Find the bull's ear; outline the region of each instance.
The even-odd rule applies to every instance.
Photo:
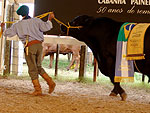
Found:
[[[86,18],[84,22],[85,25],[89,25],[93,22],[94,18],[92,17],[88,17],[90,18]]]

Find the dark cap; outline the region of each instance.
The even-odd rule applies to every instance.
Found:
[[[29,7],[25,5],[23,5],[19,7],[16,12],[17,14],[23,16],[27,16],[29,13]]]

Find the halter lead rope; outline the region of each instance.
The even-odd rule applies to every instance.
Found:
[[[72,28],[82,28],[82,26],[70,26],[69,21],[67,26],[66,24],[65,24],[54,17],[54,20],[58,23],[64,25],[67,29],[67,35],[69,35],[69,29]],[[43,18],[52,13],[53,12],[48,12],[46,13],[45,13],[35,17],[36,18],[41,18],[39,19]],[[6,21],[8,22],[4,22],[4,23],[8,23],[12,24],[16,22]],[[0,33],[1,34],[2,34],[2,30]]]
[[[82,26],[70,26],[69,21],[67,26],[66,24],[65,24],[54,17],[54,20],[58,23],[64,25],[67,29],[67,35],[69,35],[69,29],[72,28],[82,28]],[[37,18],[43,18],[47,16],[47,15],[52,13],[53,12],[48,12],[41,15],[35,17]]]

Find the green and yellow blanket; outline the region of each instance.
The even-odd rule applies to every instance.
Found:
[[[135,23],[124,23],[120,29],[117,41],[117,47],[116,60],[115,75],[115,82],[121,82],[130,81],[134,81],[134,70],[133,61],[131,60],[127,60],[125,56],[126,56],[127,50],[127,45],[128,37],[130,33],[130,32],[133,28],[135,25]]]
[[[115,76],[115,82],[124,82],[128,81],[133,82],[134,80],[134,71],[133,60],[138,60],[145,59],[144,54],[144,39],[145,33],[150,24],[150,23],[138,23],[140,24],[132,23],[124,23],[121,27],[119,33],[117,41],[117,48],[116,59]]]

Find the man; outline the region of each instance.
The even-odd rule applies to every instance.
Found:
[[[28,48],[28,52],[26,49],[25,56],[25,57],[28,67],[28,72],[31,78],[35,91],[31,94],[36,95],[42,95],[42,92],[40,84],[38,78],[38,74],[40,74],[46,81],[49,86],[49,93],[52,93],[56,85],[52,78],[48,76],[48,75],[42,67],[41,64],[42,52],[43,46],[42,48],[42,43],[44,39],[43,34],[43,32],[50,30],[52,28],[52,24],[51,21],[54,17],[54,14],[52,13],[49,15],[48,20],[47,22],[43,22],[41,19],[35,18],[30,18],[32,17],[28,16],[29,12],[29,10],[28,6],[24,5],[18,8],[17,13],[17,14],[22,16],[24,18],[20,21],[19,21],[11,26],[11,27],[5,30],[4,35],[6,37],[11,37],[17,34],[19,38],[22,42],[25,45],[27,40],[28,42],[26,46],[26,48]],[[4,25],[5,24],[1,24],[2,28]],[[28,36],[28,40],[27,39]]]

